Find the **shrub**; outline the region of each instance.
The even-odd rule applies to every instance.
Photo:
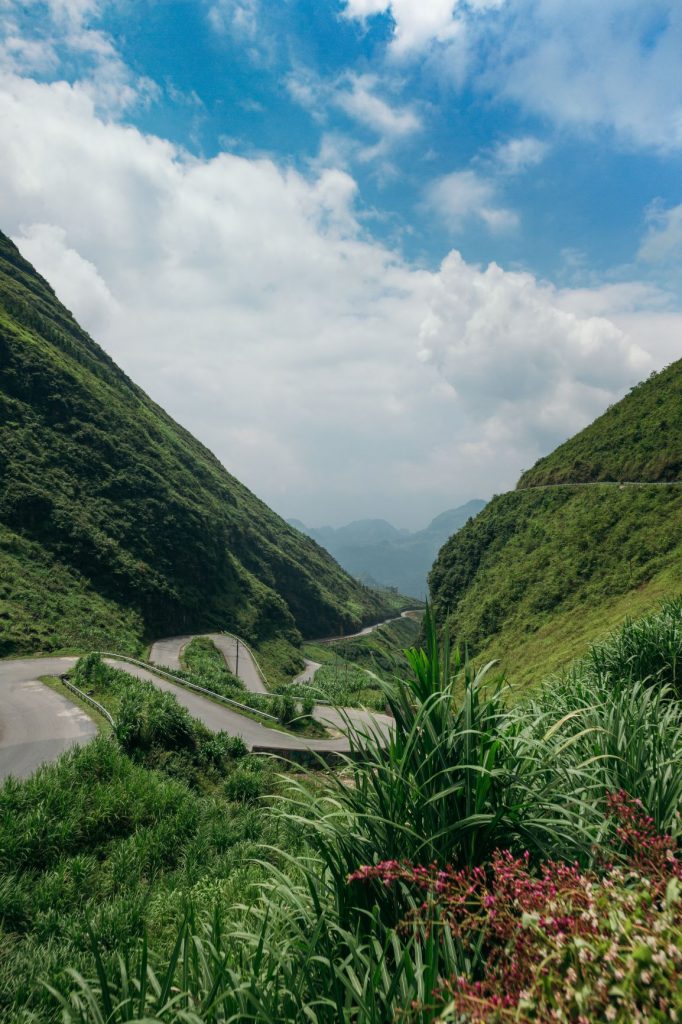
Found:
[[[133,683],[123,694],[116,719],[115,733],[124,750],[129,753],[137,751],[144,752],[156,747],[168,750],[189,750],[195,747],[193,720],[185,708],[181,706],[172,694],[150,687],[142,690]]]
[[[276,710],[278,721],[283,725],[290,725],[298,716],[298,708],[296,700],[289,694],[282,694],[277,697]]]
[[[673,838],[655,833],[652,819],[644,815],[640,804],[621,792],[610,797],[610,810],[618,819],[617,836],[627,853],[623,866],[610,867],[603,876],[579,870],[578,866],[552,862],[543,863],[539,877],[530,871],[528,853],[517,858],[508,850],[495,853],[488,868],[442,869],[421,867],[395,861],[360,868],[349,877],[351,882],[377,879],[385,886],[404,884],[417,892],[418,908],[403,925],[411,932],[417,923],[420,936],[446,931],[466,952],[474,971],[442,980],[433,994],[439,1021],[456,1024],[512,1024],[611,1021],[627,1024],[672,1021],[682,1012],[682,992],[678,985],[682,963],[682,869]],[[406,1019],[421,1019],[420,1008]]]

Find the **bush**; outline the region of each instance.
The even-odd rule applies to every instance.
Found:
[[[508,850],[495,853],[488,869],[440,870],[391,861],[359,869],[350,876],[351,883],[377,879],[385,886],[405,885],[414,891],[418,910],[404,923],[409,932],[446,934],[463,948],[474,970],[439,981],[433,994],[439,1022],[458,1024],[512,1024],[609,1021],[625,1024],[674,1021],[682,1010],[682,991],[678,985],[682,964],[682,867],[673,838],[655,833],[652,819],[645,816],[639,803],[622,792],[610,795],[610,808],[618,823],[616,834],[625,852],[624,863],[600,875],[554,861],[545,863],[539,876],[530,871],[528,854],[518,858]],[[407,1011],[406,1020],[422,1020],[424,1006]]]
[[[121,700],[115,726],[115,734],[124,750],[129,753],[146,752],[156,747],[166,750],[192,750],[196,745],[192,718],[185,708],[181,706],[172,694],[151,687],[143,691],[133,684],[125,691]]]
[[[309,695],[301,699],[301,712],[303,717],[311,717],[315,708],[315,698]]]
[[[286,726],[291,724],[298,716],[298,707],[296,699],[288,694],[281,694],[276,699],[276,713],[278,720],[281,724]]]
[[[253,803],[266,793],[268,779],[262,772],[246,765],[240,765],[234,769],[225,784],[225,792],[227,799],[247,803]]]

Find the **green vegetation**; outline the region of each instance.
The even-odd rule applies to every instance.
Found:
[[[299,697],[311,696],[316,700],[326,701],[339,707],[364,707],[382,712],[385,706],[385,695],[379,678],[371,674],[366,670],[340,660],[322,665],[317,671],[311,683],[291,684],[289,691]]]
[[[140,653],[143,624],[140,615],[98,594],[84,577],[64,563],[54,559],[38,544],[5,528],[0,523],[0,656],[7,656],[15,652],[38,654],[58,649],[79,651],[113,646],[119,651],[135,655]]]
[[[223,656],[210,638],[205,636],[195,638],[183,648],[181,655],[181,663],[190,676],[201,677],[201,685],[218,692],[224,692],[220,687],[229,688],[234,691],[244,691],[243,682],[229,670]]]
[[[682,589],[682,487],[670,485],[620,489],[609,487],[573,488],[567,485],[559,488],[516,491],[496,498],[443,548],[430,576],[435,612],[480,658],[501,657],[513,683],[536,682],[586,649],[590,641],[622,621],[627,614],[643,614],[665,595]]]
[[[381,681],[391,681],[397,676],[403,676],[410,669],[405,649],[414,645],[420,633],[421,625],[419,618],[402,617],[383,624],[369,634],[325,644],[304,644],[304,652],[307,658],[321,664],[312,683],[298,684],[294,692],[300,695],[312,694],[318,699],[329,701],[341,707],[363,707],[383,711],[386,703]]]
[[[308,1020],[313,1024],[381,1024],[398,1019],[409,1024],[491,1024],[591,1020],[665,1022],[682,1010],[678,981],[682,955],[682,866],[678,852],[682,787],[682,706],[675,693],[682,635],[682,602],[678,601],[605,641],[563,677],[511,708],[505,700],[503,679],[491,689],[492,666],[477,671],[455,651],[439,647],[433,622],[425,622],[426,650],[410,652],[411,676],[384,689],[397,723],[391,743],[359,735],[356,757],[343,759],[342,772],[302,772],[284,782],[284,793],[268,812],[281,830],[280,847],[256,898],[230,910],[220,897],[205,902],[178,927],[175,946],[148,930],[147,938],[117,945],[123,957],[116,963],[110,942],[94,928],[100,963],[91,965],[86,979],[64,974],[62,961],[50,963],[65,1024],[116,1024],[143,1019],[171,1024]],[[19,800],[29,783],[9,788],[19,813],[8,826],[24,835],[29,802]]]
[[[189,905],[198,915],[251,898],[264,874],[253,858],[265,855],[261,843],[282,840],[282,826],[258,798],[278,787],[268,758],[249,756],[239,740],[211,733],[189,717],[173,698],[90,659],[82,661],[78,680],[91,690],[99,673],[98,697],[107,690],[107,704],[116,713],[118,742],[102,738],[47,765],[26,782],[7,781],[0,789],[0,1020],[9,1023],[57,1020],[58,1014],[40,979],[47,976],[66,984],[66,965],[91,973],[93,966],[89,929],[94,930],[107,969],[115,969],[117,953],[148,930],[156,949],[170,953],[176,932]]]
[[[621,623],[627,615],[643,615],[668,594],[682,591],[682,481],[679,473],[682,431],[677,424],[682,406],[682,361],[642,384],[588,428],[523,476],[518,490],[498,497],[443,546],[429,578],[435,614],[478,658],[501,657],[514,683],[532,683],[581,654],[592,640]],[[639,473],[642,479],[664,479],[668,482],[636,486],[562,484],[544,489],[536,485],[562,480],[636,479]],[[632,439],[638,461],[631,462],[614,434]],[[667,424],[666,443],[661,448],[660,425]]]
[[[682,479],[682,359],[677,361],[633,388],[625,398],[611,407],[588,427],[560,446],[548,456],[539,460],[532,469],[522,475],[517,487],[521,488],[569,482],[624,481],[669,481]]]
[[[288,525],[221,467],[216,458],[136,387],[78,325],[6,236],[0,234],[0,539],[2,654],[101,645],[137,650],[143,637],[230,627],[255,644],[277,638],[297,644],[300,632],[315,636],[333,632],[341,623],[347,631],[387,614],[382,598],[350,578],[323,549]],[[42,579],[50,580],[44,606],[33,596]]]

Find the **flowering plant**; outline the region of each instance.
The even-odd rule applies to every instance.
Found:
[[[653,820],[645,816],[640,803],[622,791],[608,796],[609,813],[615,818],[619,855],[616,863],[603,865],[600,871],[583,871],[575,864],[545,862],[538,873],[532,872],[528,852],[519,858],[507,850],[497,851],[488,866],[459,870],[419,866],[393,860],[357,869],[349,881],[379,880],[389,887],[400,882],[420,894],[415,911],[401,925],[423,934],[447,928],[475,966],[469,975],[441,978],[433,994],[432,1019],[460,1024],[503,1024],[509,1022],[552,1024],[592,1024],[597,1021],[637,1024],[682,1020],[682,867],[673,838],[656,833]],[[427,1006],[413,1007],[422,1020]]]

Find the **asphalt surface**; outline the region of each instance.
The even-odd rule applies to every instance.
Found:
[[[293,679],[293,683],[308,683],[312,682],[318,669],[322,667],[321,663],[318,663],[309,659],[304,659],[305,666],[304,670]]]
[[[173,694],[192,716],[200,720],[213,732],[225,731],[234,736],[241,736],[247,746],[254,751],[297,752],[307,751],[322,752],[346,752],[351,748],[348,739],[343,735],[328,739],[312,739],[297,736],[268,727],[200,694],[162,678],[152,671],[107,657],[107,663],[140,679],[148,680],[160,689]],[[388,731],[392,723],[389,717],[348,709],[348,719],[359,729],[375,724],[384,731]],[[323,707],[316,709],[315,717],[339,733],[347,727],[343,714],[334,709]]]
[[[229,670],[240,678],[251,692],[268,693],[252,655],[244,643],[230,634],[218,633],[200,634],[209,637],[222,654]],[[149,659],[153,664],[173,670],[181,668],[181,655],[184,648],[195,637],[185,635],[163,639],[155,642],[151,647]]]
[[[306,642],[315,643],[329,644],[362,637],[370,634],[382,626],[398,621],[402,618],[414,617],[415,613],[423,614],[423,610],[417,609],[404,611],[399,615],[366,627],[359,631],[351,634],[332,636],[309,641]]]
[[[66,698],[39,682],[39,676],[57,676],[68,671],[76,662],[76,658],[40,658],[0,661],[0,780],[12,775],[17,778],[27,778],[44,762],[53,760],[75,744],[86,743],[97,734],[97,727],[88,715]]]
[[[10,775],[19,778],[28,777],[44,762],[53,760],[74,745],[89,742],[97,733],[97,727],[87,714],[69,700],[39,682],[39,676],[64,674],[76,663],[76,657],[0,660],[0,780]],[[106,659],[109,663],[137,678],[148,680],[160,689],[172,693],[189,712],[213,731],[224,731],[242,738],[249,749],[294,754],[298,752],[348,752],[351,745],[345,733],[350,723],[359,730],[390,732],[392,721],[390,717],[356,709],[339,710],[321,705],[315,708],[314,717],[330,730],[332,738],[316,739],[297,736],[267,726],[207,697],[162,678],[152,671],[113,659]],[[230,670],[239,676],[250,692],[267,693],[261,674],[248,648],[234,637],[226,634],[207,634],[222,653]],[[150,661],[171,670],[180,668],[181,649],[194,638],[186,634],[154,642],[150,652]],[[306,670],[295,679],[299,682],[311,682],[319,664],[306,660]],[[366,635],[378,626],[372,626],[356,635]]]

